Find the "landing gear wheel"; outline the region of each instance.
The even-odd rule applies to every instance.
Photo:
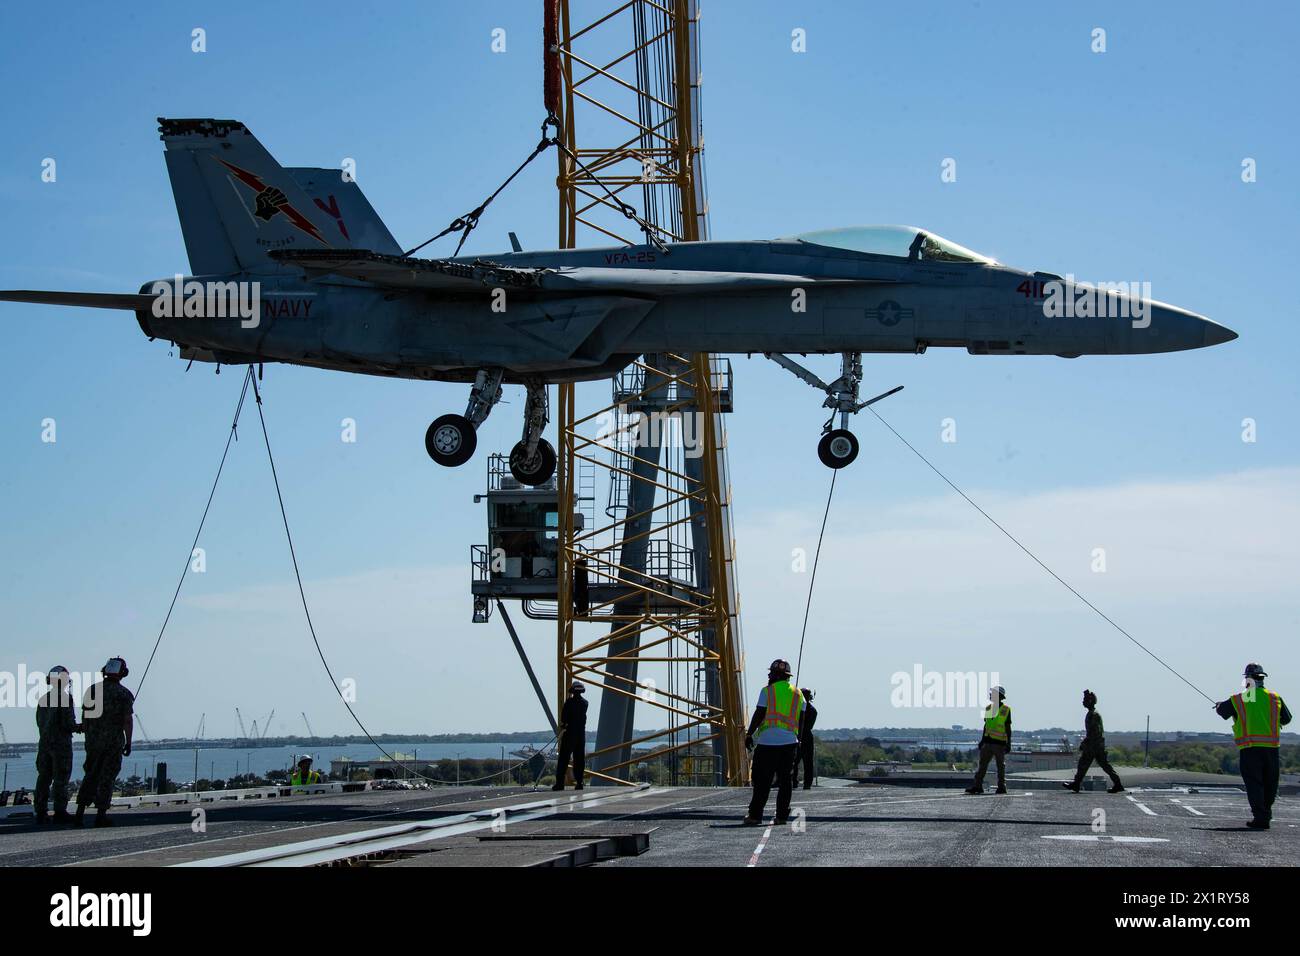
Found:
[[[535,454],[530,458],[526,456],[526,443],[521,441],[514,446],[509,457],[509,467],[514,478],[524,485],[533,486],[542,485],[550,479],[555,471],[557,461],[556,450],[547,440],[540,439]]]
[[[824,435],[818,443],[818,455],[822,463],[831,469],[840,469],[852,463],[859,453],[859,441],[850,431],[843,429],[835,429]]]
[[[446,467],[454,467],[464,464],[473,456],[477,442],[476,432],[470,421],[462,415],[448,414],[437,418],[428,428],[425,438],[426,451],[435,462]]]

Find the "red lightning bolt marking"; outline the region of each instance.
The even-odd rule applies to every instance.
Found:
[[[292,204],[287,202],[278,207],[298,229],[311,236],[324,245],[329,245],[315,225],[298,211]],[[233,165],[218,157],[214,157],[226,167],[242,182],[258,194],[267,188],[267,184],[258,175]]]

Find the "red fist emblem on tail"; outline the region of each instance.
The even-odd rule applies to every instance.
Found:
[[[280,207],[287,205],[288,201],[284,193],[277,188],[268,186],[257,194],[255,200],[256,206],[254,214],[257,218],[268,221],[281,211]]]

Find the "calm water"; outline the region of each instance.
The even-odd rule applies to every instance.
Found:
[[[330,760],[348,757],[359,761],[383,756],[373,745],[366,743],[300,748],[288,746],[251,749],[198,748],[198,777],[213,779],[227,779],[235,775],[250,772],[261,774],[277,769],[291,769],[296,755],[311,753],[317,769],[328,771]],[[501,758],[503,749],[507,760],[512,764],[519,761],[510,753],[528,745],[521,742],[507,742],[398,744],[380,740],[381,744],[389,754],[422,759],[455,759],[458,753],[462,759]],[[167,762],[168,778],[176,783],[189,783],[195,779],[195,749],[165,750],[137,750],[123,760],[120,779],[136,775],[144,778],[152,775],[156,762]],[[36,780],[35,752],[0,760],[0,776],[8,774],[3,789],[34,788]],[[84,754],[80,746],[74,745],[73,781],[81,779]],[[548,741],[534,741],[532,746],[542,748]]]

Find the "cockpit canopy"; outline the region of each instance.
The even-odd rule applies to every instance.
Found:
[[[783,238],[817,245],[865,253],[932,262],[957,262],[994,263],[994,260],[936,235],[911,226],[878,225],[847,227],[814,231]]]

